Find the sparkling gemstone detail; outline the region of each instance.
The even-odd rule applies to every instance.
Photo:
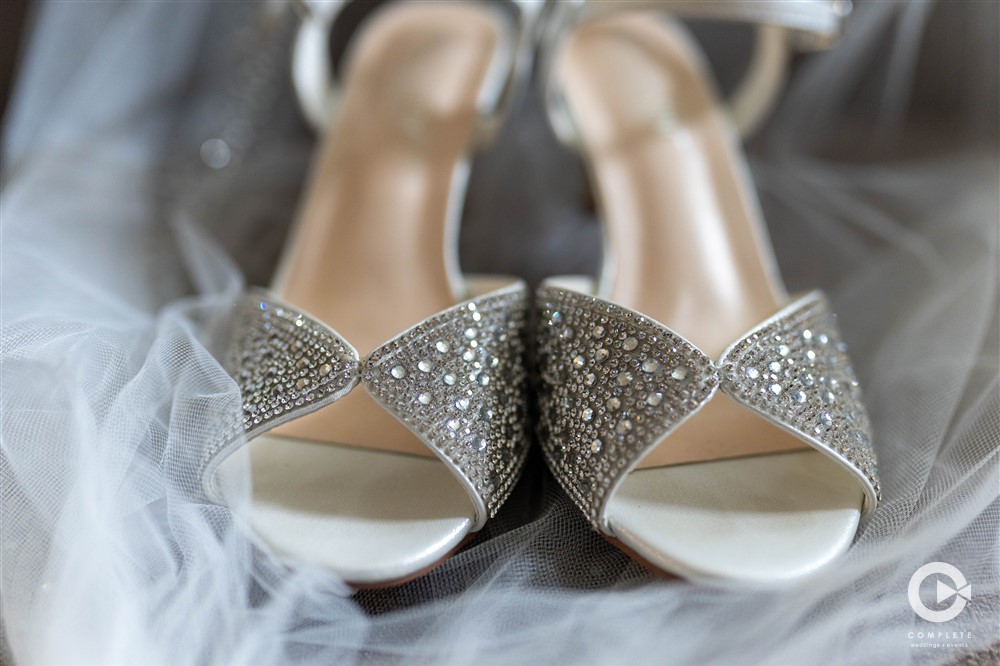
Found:
[[[417,363],[418,370],[424,373],[430,372],[432,368],[431,364],[427,360],[422,360]]]
[[[596,527],[603,527],[603,509],[619,476],[685,416],[708,400],[719,386],[737,402],[806,439],[813,446],[832,450],[877,497],[879,492],[869,427],[858,387],[824,298],[818,292],[800,299],[732,345],[717,364],[675,334],[638,313],[591,296],[545,286],[537,292],[541,310],[538,345],[541,383],[539,389],[539,433],[546,459],[560,483]],[[589,334],[568,342],[561,331],[571,327]],[[579,368],[572,361],[578,355],[591,362]],[[602,445],[600,457],[589,448],[598,440]],[[598,325],[604,330],[600,339],[593,335]],[[663,368],[666,381],[653,379]]]
[[[486,509],[480,520],[493,515],[507,497],[522,468],[527,449],[523,329],[527,311],[528,293],[522,285],[495,291],[432,316],[373,351],[366,360],[361,378],[372,397],[449,462],[481,499]],[[376,368],[396,366],[419,368],[394,384],[381,380]],[[425,394],[433,397],[429,406],[399,397]],[[425,373],[421,360],[430,365]],[[491,418],[480,418],[486,412]]]
[[[392,366],[390,373],[393,378],[398,379],[402,379],[407,375],[405,370],[402,366],[398,365],[393,367]]]
[[[710,360],[674,333],[619,306],[570,291],[544,287],[538,293],[540,307],[538,357],[540,361],[539,432],[546,458],[563,487],[595,525],[611,486],[627,466],[627,462],[642,456],[662,435],[718,386]],[[653,372],[677,366],[682,360],[699,379],[685,384],[672,384],[667,388],[649,386]],[[589,333],[568,341],[560,333],[568,326]],[[578,354],[588,361],[580,368],[573,361]],[[555,312],[561,313],[558,322],[551,324]]]
[[[825,298],[815,291],[784,310],[780,315],[766,322],[730,349],[720,363],[724,391],[753,410],[835,453],[849,464],[877,497],[880,493],[875,456],[871,446],[871,426],[864,408],[862,396],[846,353],[839,347],[840,335]],[[751,375],[749,368],[765,366],[772,370],[775,356],[784,358],[778,365],[780,384],[765,374]],[[748,368],[741,376],[729,369]]]
[[[432,399],[431,394],[424,392],[426,393],[420,393],[417,398],[418,402],[423,405],[427,405],[431,403]]]
[[[251,290],[241,297],[232,312],[229,345],[222,362],[225,369],[237,383],[241,391],[242,410],[206,421],[205,446],[201,453],[198,473],[204,476],[215,458],[229,453],[233,448],[272,428],[278,422],[305,410],[329,404],[351,390],[359,380],[361,364],[357,354],[335,331],[276,301],[262,290]],[[208,479],[204,486],[210,490],[215,485]]]

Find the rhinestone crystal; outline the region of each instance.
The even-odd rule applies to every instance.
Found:
[[[500,507],[520,473],[527,449],[524,395],[526,380],[522,331],[529,297],[523,283],[492,292],[434,315],[373,351],[364,359],[330,328],[258,291],[237,303],[225,367],[242,388],[243,416],[239,421],[222,421],[210,439],[200,463],[205,492],[214,497],[212,474],[218,461],[236,447],[282,420],[301,415],[330,403],[349,392],[360,380],[373,398],[402,421],[428,445],[443,454],[481,504],[476,529]],[[468,442],[467,453],[460,454],[454,445]],[[464,358],[464,351],[474,350],[471,361]]]
[[[527,294],[523,285],[515,289],[500,290],[434,315],[406,333],[374,351],[367,360],[361,379],[374,398],[433,447],[455,462],[461,474],[482,499],[489,515],[493,515],[508,494],[522,466],[527,449],[524,395],[526,380],[522,331],[527,308]],[[379,382],[374,367],[391,366],[417,367],[420,371],[401,380],[411,395],[425,393],[434,396],[432,408],[417,409],[397,400],[398,387]],[[466,453],[460,455],[452,449],[456,442],[464,445]]]
[[[725,380],[722,387],[725,392],[767,418],[797,433],[802,437],[835,453],[838,459],[844,460],[867,485],[872,496],[877,498],[879,490],[875,456],[870,444],[870,424],[864,408],[861,393],[846,354],[831,342],[841,340],[824,296],[815,292],[797,301],[732,347],[720,362],[723,377],[736,377],[728,368],[746,367],[745,380]],[[759,373],[751,374],[750,369],[770,364],[775,356],[782,356],[780,384]],[[750,400],[751,395],[760,395],[760,400]],[[787,347],[788,353],[782,355],[783,347]]]
[[[348,392],[358,382],[361,364],[356,352],[332,329],[276,302],[263,291],[253,290],[245,294],[236,304],[230,322],[229,347],[223,360],[224,367],[241,388],[242,412],[218,419],[211,427],[199,464],[205,490],[210,496],[214,491],[214,482],[210,477],[216,462],[244,442],[270,429],[281,419],[329,404]]]
[[[567,492],[595,523],[608,496],[607,491],[631,461],[638,458],[681,418],[715,390],[716,382],[710,360],[672,332],[621,307],[573,292],[543,287],[538,296],[543,308],[539,322],[540,396],[540,437],[547,460]],[[650,387],[648,383],[659,369],[676,367],[679,358],[690,359],[691,373],[699,376],[690,386]],[[590,332],[569,342],[560,335],[564,326]],[[578,354],[595,362],[578,367],[574,360]],[[552,325],[555,312],[561,315]]]
[[[729,347],[717,364],[674,333],[635,312],[589,295],[545,286],[537,292],[542,309],[538,333],[540,437],[547,461],[560,483],[596,527],[603,528],[604,508],[620,477],[682,419],[710,399],[720,385],[732,399],[798,435],[815,447],[831,450],[838,461],[853,470],[874,501],[879,492],[869,426],[860,397],[860,392],[824,298],[817,292],[800,299]],[[561,333],[570,327],[591,333],[571,342]],[[668,382],[658,377],[663,368]]]

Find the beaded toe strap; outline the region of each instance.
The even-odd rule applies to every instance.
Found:
[[[218,425],[200,461],[202,486],[209,499],[222,501],[213,476],[222,460],[248,441],[277,426],[331,404],[361,384],[375,400],[425,442],[461,481],[477,508],[477,529],[498,511],[519,475],[527,452],[523,331],[528,295],[525,285],[519,282],[446,309],[389,340],[364,358],[332,328],[260,290],[248,291],[234,307],[225,368],[240,387],[243,412]]]
[[[827,301],[819,291],[805,295],[757,327],[727,349],[717,363],[669,328],[639,313],[601,299],[570,290],[547,286],[539,290],[540,437],[546,458],[563,487],[597,528],[608,531],[605,513],[607,503],[627,474],[651,451],[720,390],[764,418],[785,429],[850,470],[866,492],[865,511],[873,509],[880,496],[870,425],[859,388]]]

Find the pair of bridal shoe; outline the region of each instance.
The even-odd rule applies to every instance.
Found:
[[[776,92],[789,46],[829,42],[839,26],[838,6],[825,2],[562,2],[523,2],[384,3],[362,20],[336,70],[329,63],[328,39],[343,3],[313,3],[295,46],[294,80],[305,114],[323,135],[299,218],[271,289],[250,291],[234,306],[226,367],[242,391],[243,411],[215,432],[199,462],[203,488],[210,500],[228,504],[255,541],[284,559],[326,566],[354,587],[397,585],[440,564],[496,514],[520,476],[529,446],[527,401],[539,400],[538,436],[553,475],[600,533],[642,563],[698,581],[768,584],[813,572],[849,548],[862,516],[876,507],[879,493],[868,423],[858,387],[826,299],[818,292],[789,297],[781,284],[733,124],[747,131],[762,118]],[[491,140],[525,81],[529,61],[537,52],[552,128],[584,156],[601,204],[606,253],[599,279],[571,276],[550,279],[534,294],[516,277],[462,275],[458,268],[456,239],[470,150]],[[718,102],[694,44],[673,17],[724,19],[760,24],[757,53],[727,109]],[[253,492],[246,502],[232,499],[240,459],[249,466]],[[525,367],[526,337],[538,338],[538,367]],[[528,372],[538,372],[539,395],[528,395]],[[537,308],[537,330],[527,330],[531,307]]]

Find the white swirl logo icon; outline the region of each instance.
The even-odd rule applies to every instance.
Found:
[[[940,562],[931,562],[919,568],[911,577],[908,587],[908,599],[912,608],[917,615],[925,620],[937,623],[949,621],[958,616],[964,609],[968,600],[971,600],[971,588],[961,571],[951,564]],[[938,578],[936,592],[936,604],[940,604],[952,598],[951,604],[942,610],[932,610],[925,605],[920,596],[921,585],[929,577],[936,574],[947,577],[951,580],[951,586]]]

